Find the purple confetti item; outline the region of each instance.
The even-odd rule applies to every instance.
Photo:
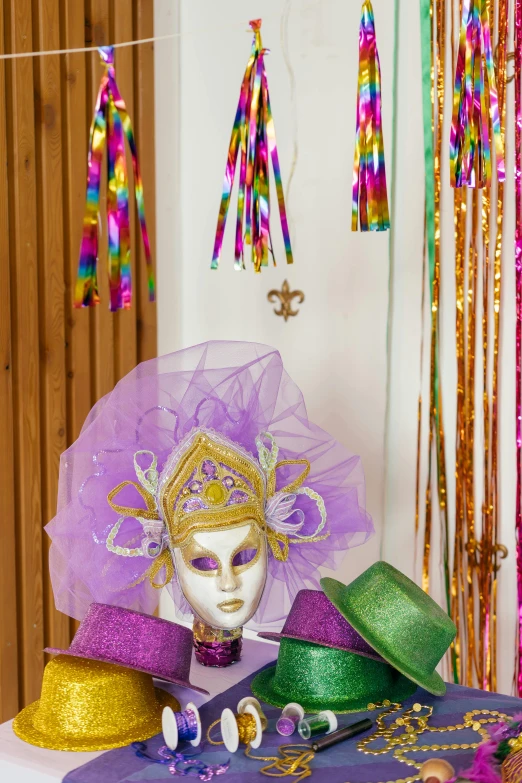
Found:
[[[186,513],[191,512],[197,511],[202,509],[206,509],[209,507],[199,498],[194,497],[188,499],[183,505],[183,509]]]
[[[191,741],[196,739],[198,732],[198,723],[195,712],[191,709],[187,709],[183,712],[179,713],[174,713],[178,734],[178,738],[181,740]]]
[[[279,734],[283,736],[291,736],[295,731],[299,718],[296,714],[295,716],[283,716],[278,719],[276,725],[276,729]]]
[[[202,465],[202,471],[209,479],[215,477],[217,473],[217,466],[210,460],[205,460]]]
[[[242,637],[220,642],[217,641],[209,642],[194,638],[194,647],[196,660],[202,665],[208,667],[212,667],[223,668],[237,662],[241,659],[242,643]]]
[[[45,652],[57,655],[62,654],[115,664],[147,673],[157,678],[206,694],[206,690],[193,685],[189,680],[192,648],[192,632],[188,628],[166,620],[114,606],[92,603],[68,649],[46,648]]]
[[[227,504],[228,505],[239,503],[243,503],[248,501],[248,495],[244,492],[240,490],[234,490],[231,494]]]
[[[292,638],[313,643],[332,648],[349,651],[379,661],[383,661],[382,657],[368,644],[346,620],[322,591],[304,589],[299,592],[296,597],[281,633],[261,632],[258,636],[278,642],[281,638]]]
[[[141,363],[93,407],[76,442],[61,457],[57,516],[45,527],[52,541],[49,559],[56,609],[81,621],[93,601],[118,605],[152,614],[158,605],[160,591],[153,588],[145,575],[151,564],[150,557],[121,557],[106,549],[107,537],[119,518],[107,502],[107,494],[123,482],[136,481],[134,454],[139,450],[150,450],[157,456],[157,469],[160,474],[174,448],[195,428],[213,429],[256,456],[256,436],[269,431],[277,440],[280,461],[306,458],[312,467],[305,483],[323,498],[327,515],[323,541],[290,545],[288,561],[282,562],[269,554],[266,586],[257,610],[248,626],[260,630],[283,622],[298,591],[304,587],[319,587],[320,567],[335,570],[343,560],[347,549],[364,543],[374,532],[372,520],[365,510],[365,480],[360,458],[349,452],[342,443],[309,420],[302,393],[284,369],[280,353],[269,346],[247,342],[213,341]],[[135,548],[143,536],[143,525],[132,516],[125,519],[114,541],[114,546]],[[299,494],[294,507],[303,510],[304,524],[299,535],[312,535],[321,519],[314,500]],[[171,592],[179,619],[189,619],[193,614],[175,577],[167,588]],[[300,467],[285,465],[277,470],[277,490],[281,489],[298,476]],[[124,505],[141,508],[145,505],[134,489],[126,485],[117,498]]]

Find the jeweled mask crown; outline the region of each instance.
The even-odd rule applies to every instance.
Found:
[[[140,451],[135,455],[134,464],[138,483],[126,480],[109,493],[108,500],[112,508],[122,515],[108,536],[107,548],[116,554],[128,557],[142,555],[156,559],[161,555],[148,574],[153,579],[162,565],[167,566],[167,578],[172,575],[172,564],[168,548],[182,546],[188,537],[199,529],[214,530],[234,527],[253,520],[266,534],[271,551],[276,559],[286,562],[290,543],[316,542],[327,537],[327,533],[320,535],[326,523],[326,512],[323,500],[315,491],[302,485],[311,468],[307,459],[278,461],[278,447],[272,435],[263,432],[256,440],[258,458],[221,434],[205,429],[197,429],[192,432],[173,450],[160,475],[156,469],[157,459],[151,451]],[[130,549],[114,546],[114,539],[124,519],[131,515],[141,521],[145,534],[140,548]],[[304,523],[304,512],[294,506],[298,494],[304,494],[313,500],[319,510],[320,521],[313,535],[305,536],[298,534]],[[119,506],[113,499],[127,485],[134,486],[146,502],[147,510]],[[299,476],[284,488],[276,492],[276,470],[286,465],[303,466]],[[151,466],[145,470],[139,466],[137,457],[143,454],[151,455]]]
[[[266,478],[258,461],[242,448],[216,433],[197,430],[181,443],[180,448],[173,451],[162,472],[159,482],[159,511],[166,525],[172,546],[181,545],[189,534],[197,529],[218,529],[242,524],[246,519],[253,519],[265,529],[264,509],[266,492]]]

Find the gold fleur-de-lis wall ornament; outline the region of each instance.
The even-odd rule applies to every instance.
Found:
[[[274,313],[279,316],[282,316],[286,322],[290,316],[296,316],[299,312],[299,310],[292,310],[292,300],[297,299],[297,304],[302,304],[305,298],[304,293],[300,290],[291,291],[288,281],[285,279],[280,290],[274,289],[268,292],[267,297],[268,301],[273,303],[279,299],[280,305],[280,309],[274,308]]]

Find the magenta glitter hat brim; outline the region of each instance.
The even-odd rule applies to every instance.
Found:
[[[194,685],[188,681],[176,678],[169,678],[152,670],[138,667],[125,662],[112,660],[108,658],[98,657],[94,655],[82,655],[64,649],[54,648],[45,648],[44,652],[54,655],[64,655],[77,658],[84,658],[135,670],[150,675],[156,679],[190,689],[205,695],[209,695],[209,691]]]
[[[310,639],[308,636],[284,633],[259,632],[257,635],[261,638],[279,643],[281,639],[295,639],[301,641],[307,642],[332,649],[337,649],[343,651],[349,652],[380,662],[384,662],[384,659],[376,653],[363,652],[358,649],[355,649],[351,646],[332,643]]]
[[[92,602],[68,649],[54,648],[46,648],[46,652],[57,655],[64,655],[112,664],[142,672],[164,681],[208,695],[208,691],[193,685],[190,681],[190,673],[193,645],[193,635],[190,629],[167,620],[116,606]]]
[[[259,633],[260,637],[275,641],[283,639],[293,639],[356,654],[382,663],[384,659],[363,638],[329,599],[325,593],[319,590],[302,589],[296,596],[282,630],[278,633],[268,631]]]

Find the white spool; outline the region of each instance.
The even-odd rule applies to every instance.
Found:
[[[247,696],[240,700],[237,705],[237,712],[242,715],[245,711],[245,710],[248,705],[252,705],[257,710],[261,713],[261,706],[259,702],[255,697],[251,696]]]
[[[230,708],[226,708],[222,711],[220,727],[221,725],[221,733],[225,746],[229,752],[234,753],[236,752],[239,746],[239,732],[235,716]]]
[[[167,706],[163,709],[162,716],[162,730],[165,743],[170,750],[176,750],[178,743],[178,730],[175,718],[174,713],[171,707]]]
[[[298,720],[302,720],[305,714],[304,710],[300,704],[292,702],[287,704],[283,709],[281,717],[286,717],[297,716]]]
[[[235,753],[239,746],[239,730],[235,715],[230,708],[225,708],[222,713],[221,718],[221,733],[225,746],[229,752]],[[253,716],[256,724],[256,735],[250,744],[252,748],[256,749],[261,745],[263,729],[262,728],[260,715],[253,703],[242,704],[241,711],[238,709],[238,714],[248,714]],[[245,698],[250,699],[250,697]]]

